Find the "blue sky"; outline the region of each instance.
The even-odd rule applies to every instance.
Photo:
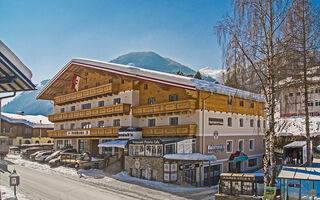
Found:
[[[37,83],[45,79],[52,78],[70,59],[79,57],[109,61],[121,55],[134,51],[153,51],[165,57],[170,58],[195,69],[199,69],[208,66],[215,68],[221,68],[223,62],[221,49],[218,44],[214,31],[214,27],[222,16],[226,15],[231,6],[231,0],[118,0],[31,0],[25,1],[19,0],[0,0],[0,40],[7,44],[17,55],[33,72],[33,82]]]

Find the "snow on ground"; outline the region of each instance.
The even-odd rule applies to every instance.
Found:
[[[15,199],[14,196],[13,187],[11,188],[1,185],[0,188],[1,194],[0,198],[1,200],[1,196],[3,200],[11,200]],[[17,199],[20,200],[28,200],[24,195],[18,192],[17,193]]]
[[[119,180],[132,182],[141,183],[145,185],[151,186],[162,189],[163,190],[171,192],[179,192],[192,191],[196,191],[207,190],[208,188],[203,187],[199,188],[191,187],[181,187],[173,184],[169,184],[165,183],[141,179],[135,177],[131,177],[127,172],[121,172],[119,173],[113,176],[113,177]],[[212,186],[211,189],[215,189],[218,187],[216,186]]]
[[[20,157],[20,155],[9,154],[6,159],[7,160],[16,164],[17,165],[23,166],[44,172],[49,174],[56,173],[69,176],[76,176],[82,179],[92,183],[101,184],[105,184],[109,182],[116,181],[115,179],[126,182],[131,182],[145,185],[157,188],[164,191],[171,192],[183,192],[202,191],[210,189],[217,189],[217,185],[210,188],[206,187],[194,188],[196,187],[182,187],[178,185],[170,184],[142,179],[132,177],[126,172],[121,172],[111,177],[106,174],[103,170],[96,169],[84,170],[82,169],[77,172],[75,169],[62,166],[54,168],[50,168],[47,164],[43,164],[24,159]]]

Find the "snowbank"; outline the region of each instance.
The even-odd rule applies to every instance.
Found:
[[[14,195],[13,188],[12,189],[8,187],[1,185],[0,187],[1,195],[2,199],[5,200],[14,199]],[[22,200],[29,200],[23,195],[25,194],[17,193],[17,199]]]

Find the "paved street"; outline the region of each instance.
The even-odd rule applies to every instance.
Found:
[[[70,176],[46,173],[42,171],[19,165],[9,165],[9,170],[11,171],[15,168],[21,177],[21,184],[18,188],[18,193],[20,192],[24,194],[28,199],[35,200],[70,200],[93,199],[97,200],[104,199],[170,199],[185,199],[185,198],[169,193],[149,188],[134,184],[122,182],[111,178],[103,184],[99,184],[87,181],[76,176]],[[1,174],[1,184],[8,186],[9,182],[8,173],[6,174]],[[192,198],[198,198],[193,194],[189,196]]]

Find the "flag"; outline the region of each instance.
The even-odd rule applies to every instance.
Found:
[[[79,85],[80,77],[78,75],[74,75],[72,79],[72,85],[71,89],[75,91],[78,91],[79,87]]]

